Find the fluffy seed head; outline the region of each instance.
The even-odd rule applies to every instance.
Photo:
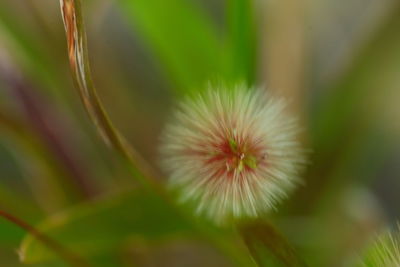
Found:
[[[285,110],[285,100],[271,97],[260,90],[249,90],[243,86],[232,88],[209,88],[203,93],[193,98],[186,98],[175,112],[162,137],[161,151],[163,168],[170,174],[169,185],[178,191],[180,201],[192,204],[196,209],[196,213],[206,216],[218,223],[223,223],[228,220],[243,217],[256,217],[274,207],[278,201],[285,197],[298,180],[298,173],[304,162],[304,154],[295,138],[298,132],[296,120],[286,115]]]
[[[396,233],[392,233],[387,231],[379,236],[372,245],[366,252],[362,263],[358,266],[363,267],[396,267],[400,266],[400,234],[399,229]]]

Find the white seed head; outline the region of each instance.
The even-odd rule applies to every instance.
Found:
[[[380,235],[371,246],[366,251],[363,260],[359,266],[362,267],[400,267],[400,235],[399,230],[395,233],[391,233],[389,230]]]
[[[173,115],[163,134],[161,150],[163,167],[170,175],[169,186],[178,191],[180,202],[191,203],[195,208],[197,214],[206,216],[217,223],[224,223],[231,219],[246,217],[256,217],[275,207],[278,201],[286,197],[288,192],[297,184],[299,172],[305,161],[303,152],[296,138],[299,130],[295,119],[287,116],[285,112],[286,102],[282,99],[274,98],[260,90],[248,90],[245,86],[239,85],[232,89],[210,87],[205,92],[193,98],[185,98]]]

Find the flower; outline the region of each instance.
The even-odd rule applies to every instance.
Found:
[[[258,89],[249,90],[244,85],[238,85],[233,88],[220,87],[216,88],[209,86],[208,90],[194,97],[186,97],[173,114],[171,122],[167,125],[162,137],[161,153],[162,157],[162,165],[170,177],[169,186],[177,191],[181,202],[193,204],[197,214],[204,215],[215,222],[220,223],[243,217],[256,217],[276,206],[277,202],[286,197],[287,193],[297,184],[299,171],[305,161],[303,152],[296,138],[299,130],[295,119],[288,116],[285,112],[286,101],[275,98]]]
[[[400,236],[399,229],[396,233],[392,233],[389,231],[384,232],[383,234],[379,235],[373,244],[366,250],[365,255],[359,266],[362,267],[396,267],[400,266]]]

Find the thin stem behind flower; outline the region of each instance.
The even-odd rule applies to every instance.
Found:
[[[40,232],[40,231],[26,222],[14,216],[7,212],[0,210],[0,217],[2,217],[13,224],[26,231],[43,243],[46,246],[60,256],[64,260],[73,266],[82,267],[91,266],[86,261],[79,256],[73,253],[54,240]],[[19,254],[22,261],[23,261],[24,253],[23,251],[20,251]]]
[[[279,263],[278,266],[295,267],[307,267],[306,263],[299,257],[297,253],[281,233],[271,224],[265,221],[257,220],[249,223],[245,223],[239,226],[239,232],[242,237],[244,242],[248,248],[250,253],[259,266],[274,266]]]

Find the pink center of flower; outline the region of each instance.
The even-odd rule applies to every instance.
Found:
[[[233,175],[235,171],[239,173],[246,171],[254,171],[259,165],[264,163],[265,154],[261,146],[257,146],[254,142],[244,142],[238,141],[233,138],[229,138],[223,142],[219,144],[215,145],[215,151],[212,155],[206,162],[210,164],[214,164],[219,167],[215,172],[220,174],[225,173]]]

